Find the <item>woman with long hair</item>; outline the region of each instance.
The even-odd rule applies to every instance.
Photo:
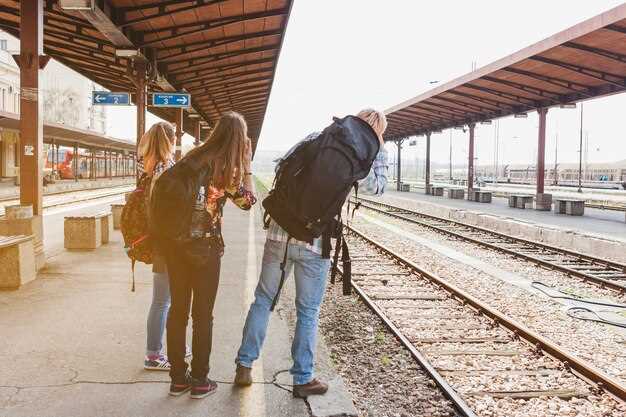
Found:
[[[178,396],[191,389],[191,398],[203,398],[215,391],[218,385],[208,378],[210,353],[212,343],[213,309],[219,282],[220,264],[224,246],[221,231],[222,209],[228,198],[243,210],[249,210],[256,201],[252,191],[250,166],[251,154],[251,144],[247,134],[247,124],[239,113],[229,112],[221,117],[207,141],[187,154],[170,173],[172,178],[183,172],[186,185],[193,184],[196,197],[192,207],[188,233],[185,238],[172,239],[165,244],[167,248],[164,252],[170,277],[170,288],[172,301],[167,324],[167,337],[168,353],[171,364],[171,375],[170,395]],[[184,359],[187,324],[190,308],[193,322],[191,373],[187,373],[187,364]]]
[[[169,361],[163,351],[163,337],[170,303],[169,279],[164,258],[156,252],[153,255],[153,291],[152,300],[147,319],[147,339],[146,354],[144,360],[144,369],[151,370],[169,371],[170,367]],[[174,144],[176,139],[174,127],[169,122],[157,122],[141,138],[138,148],[138,170],[140,176],[145,175],[152,178],[157,177],[174,164],[173,157]]]

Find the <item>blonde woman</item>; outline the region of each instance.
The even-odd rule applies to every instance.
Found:
[[[208,377],[210,355],[212,343],[213,310],[219,282],[221,257],[224,247],[221,230],[223,207],[228,198],[242,210],[249,210],[256,201],[252,191],[250,166],[251,154],[251,145],[244,118],[239,113],[229,112],[221,117],[206,142],[189,153],[171,169],[164,173],[156,183],[151,204],[152,220],[156,236],[161,229],[160,244],[163,250],[170,278],[170,289],[172,302],[167,323],[167,345],[171,368],[170,374],[172,381],[169,394],[177,397],[191,389],[191,398],[203,398],[216,391],[218,385]],[[189,220],[185,218],[182,232],[171,224],[182,224],[170,214],[164,205],[155,208],[161,199],[170,198],[173,206],[180,204],[179,213],[190,213]],[[187,372],[188,364],[184,361],[186,333],[190,309],[193,321],[191,373]],[[181,195],[181,189],[189,189],[192,197],[171,198]],[[181,232],[183,236],[172,236]]]
[[[170,364],[166,356],[163,352],[163,337],[170,303],[169,279],[164,258],[155,252],[153,260],[153,291],[152,300],[147,319],[147,339],[146,354],[144,360],[144,368],[149,370],[170,371]],[[170,123],[164,122],[157,122],[141,138],[138,148],[139,155],[138,166],[139,174],[154,177],[160,175],[174,164],[173,157],[174,144],[176,139],[174,127]]]
[[[327,393],[328,385],[314,377],[314,363],[319,312],[325,289],[331,260],[322,256],[322,243],[320,238],[314,240],[312,244],[292,239],[277,223],[271,221],[267,234],[259,280],[255,293],[255,299],[249,310],[245,324],[242,340],[236,359],[236,373],[234,383],[239,386],[248,386],[252,384],[251,369],[254,361],[258,359],[266,334],[272,302],[278,290],[281,273],[281,264],[285,258],[287,271],[293,268],[296,287],[296,329],[291,349],[293,366],[290,370],[293,378],[293,393],[295,397],[305,398],[310,395],[321,395]],[[381,144],[379,152],[368,175],[359,185],[359,192],[372,195],[380,195],[384,193],[387,180],[387,158],[382,136],[387,126],[386,116],[381,112],[371,109],[365,109],[356,115],[368,123],[376,133]],[[305,140],[314,139],[321,134],[316,132],[308,136]]]

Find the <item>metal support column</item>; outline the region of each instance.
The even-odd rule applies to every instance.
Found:
[[[468,174],[467,179],[468,199],[472,199],[472,192],[474,184],[474,145],[475,123],[468,124],[469,132],[468,159]]]
[[[196,120],[194,128],[194,134],[195,138],[194,142],[194,146],[198,147],[201,143],[201,124],[199,119],[197,120]]]
[[[141,138],[145,132],[146,128],[146,112],[147,90],[147,72],[146,63],[142,61],[136,61],[134,65],[136,73],[135,86],[136,84],[136,97],[135,101],[137,113],[136,122],[136,145],[135,149],[138,150],[138,146]],[[134,175],[138,177],[138,172]]]
[[[42,58],[43,50],[43,0],[25,0],[20,2],[20,54],[18,59],[20,70],[20,160],[20,204],[25,205],[32,205],[34,216],[42,215],[42,185],[43,171],[42,167],[43,139],[43,115],[40,98],[41,94],[39,89],[41,69],[40,64],[45,65],[46,60]]]
[[[79,150],[78,143],[74,143],[73,163],[73,170],[74,178],[76,182],[78,181],[79,173]]]
[[[537,210],[548,211],[551,209],[552,203],[552,195],[544,193],[545,177],[545,154],[546,132],[546,123],[548,108],[540,108],[537,110],[539,115],[538,138],[537,158],[536,169],[536,199],[535,207]]]
[[[425,179],[425,193],[428,194],[430,193],[430,189],[431,185],[430,180],[430,173],[431,165],[430,156],[431,134],[429,131],[426,135],[426,156]]]
[[[397,177],[396,175],[397,181],[397,191],[401,191],[401,183],[402,185],[401,178],[401,153],[403,140],[398,140],[397,142],[396,140],[397,150]]]
[[[182,153],[182,147],[183,125],[183,108],[179,109],[176,109],[176,142],[175,159],[176,161],[180,160]]]

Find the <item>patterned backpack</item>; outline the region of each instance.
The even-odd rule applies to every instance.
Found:
[[[147,202],[151,185],[152,178],[143,173],[136,188],[130,195],[122,211],[120,224],[121,230],[124,240],[126,252],[132,263],[132,291],[135,292],[134,266],[137,261],[147,264],[152,264],[153,260],[153,252],[152,243],[148,231],[148,206]]]

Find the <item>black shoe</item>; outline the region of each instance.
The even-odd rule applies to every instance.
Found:
[[[177,379],[172,379],[170,386],[169,395],[174,396],[179,396],[190,390],[192,387],[192,379],[190,375],[186,374],[183,378]]]
[[[217,390],[217,383],[207,378],[200,379],[192,378],[191,383],[191,398],[196,399],[200,399],[204,398],[213,393]]]

